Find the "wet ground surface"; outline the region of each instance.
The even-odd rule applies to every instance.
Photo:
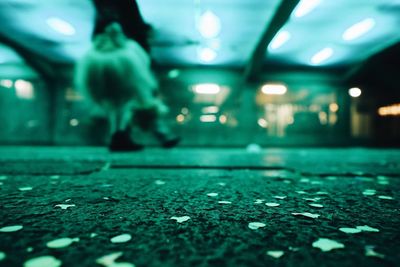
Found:
[[[177,266],[400,266],[400,150],[344,149],[269,149],[251,153],[243,149],[182,149],[167,150],[149,149],[139,153],[111,154],[100,148],[1,147],[0,155],[0,266]]]

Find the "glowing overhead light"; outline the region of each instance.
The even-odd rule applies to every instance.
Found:
[[[200,116],[200,121],[203,122],[215,122],[217,119],[218,118],[214,115],[204,115]]]
[[[16,94],[18,98],[25,99],[33,99],[34,97],[34,91],[33,84],[30,82],[23,80],[17,80],[15,83]]]
[[[223,115],[219,116],[219,121],[221,124],[225,124],[227,121],[227,116],[226,115]]]
[[[399,116],[400,114],[400,104],[393,104],[393,105],[381,107],[378,110],[378,114],[381,116]]]
[[[214,50],[210,48],[206,47],[207,48],[200,48],[198,51],[198,56],[200,60],[207,63],[213,61],[217,56],[217,52]]]
[[[69,36],[74,35],[76,32],[75,28],[68,22],[64,20],[57,17],[51,17],[47,19],[46,22],[50,28],[51,27],[54,30],[62,34]]]
[[[219,111],[219,107],[217,106],[210,106],[202,108],[202,113],[206,114],[213,113],[218,113]]]
[[[2,79],[4,80],[0,80],[0,86],[6,87],[7,88],[11,88],[13,85],[13,81],[8,79]]]
[[[282,95],[286,93],[287,92],[287,88],[285,85],[281,84],[264,84],[261,89],[262,93],[272,95]]]
[[[302,0],[296,7],[294,11],[295,18],[296,17],[302,17],[306,15],[316,8],[321,2],[321,0]]]
[[[200,84],[193,86],[193,91],[198,94],[217,94],[219,93],[221,89],[219,85],[218,84],[214,84],[208,83],[210,84]]]
[[[349,91],[349,95],[354,98],[356,98],[360,96],[362,92],[360,88],[354,87],[352,88],[350,88]]]
[[[180,123],[184,122],[185,118],[186,117],[182,114],[180,114],[176,116],[176,121]]]
[[[269,46],[269,48],[273,50],[276,49],[277,49],[283,45],[289,40],[291,36],[289,32],[287,31],[280,31],[274,38]]]
[[[214,38],[220,34],[221,29],[221,25],[219,17],[214,14],[213,12],[208,10],[201,15],[198,20],[197,26],[198,30],[203,37],[208,38]]]
[[[342,38],[347,41],[350,41],[358,38],[365,34],[373,28],[375,24],[375,20],[371,18],[367,18],[355,24],[350,27],[343,33]]]
[[[311,59],[311,63],[315,65],[317,65],[325,61],[330,58],[333,54],[333,49],[329,47],[326,47],[315,54]]]

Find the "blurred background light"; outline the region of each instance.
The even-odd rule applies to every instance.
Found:
[[[356,87],[351,88],[349,90],[349,94],[351,97],[356,98],[360,96],[362,92],[360,88]]]
[[[167,78],[173,79],[177,78],[180,74],[180,71],[177,69],[173,69],[169,71],[167,75],[169,77]]]
[[[58,32],[64,35],[71,36],[75,34],[76,32],[75,28],[68,22],[60,18],[56,17],[51,17],[47,19],[46,22],[49,26],[49,27]]]
[[[201,61],[206,63],[211,62],[217,57],[217,52],[214,50],[210,48],[206,47],[201,47],[203,48],[199,48],[197,52],[198,53],[198,57]]]
[[[259,126],[263,128],[267,128],[268,126],[268,122],[263,118],[259,118],[257,122]]]
[[[302,17],[306,15],[315,9],[321,2],[321,0],[302,0],[297,6],[294,11],[294,16],[300,18],[298,17]]]
[[[33,99],[34,97],[34,89],[32,83],[24,80],[16,80],[15,83],[16,94],[18,98],[25,99]]]
[[[205,38],[214,38],[218,36],[220,34],[221,30],[221,25],[219,17],[215,15],[212,11],[208,10],[207,9],[199,18],[197,24],[197,28],[200,34]]]
[[[202,108],[202,113],[206,114],[213,113],[218,113],[219,111],[219,107],[215,106],[210,106]]]
[[[285,44],[290,38],[291,36],[289,32],[287,31],[280,31],[274,38],[269,46],[269,49],[274,50],[279,48]]]
[[[201,115],[200,117],[200,121],[203,122],[215,122],[217,119],[218,118],[214,115]]]
[[[378,110],[378,114],[381,116],[399,116],[400,114],[400,102],[399,104],[395,104],[387,106],[381,107]]]
[[[208,83],[206,84],[198,84],[193,86],[193,91],[198,94],[218,94],[221,90],[220,86],[218,84]]]
[[[9,79],[2,79],[4,80],[0,80],[0,86],[8,88],[12,88],[13,84],[13,81]]]
[[[315,54],[311,59],[311,63],[315,65],[321,64],[322,63],[327,60],[331,57],[332,57],[333,53],[333,49],[329,47],[326,47]]]
[[[282,95],[286,93],[287,92],[287,88],[285,85],[281,84],[264,84],[261,89],[262,93],[270,95]]]
[[[373,28],[375,24],[375,20],[371,18],[367,18],[355,24],[350,27],[343,33],[342,38],[346,41],[350,41],[358,38],[365,34]]]

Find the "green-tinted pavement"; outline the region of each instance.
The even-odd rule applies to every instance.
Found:
[[[373,266],[395,266],[400,264],[400,212],[399,205],[400,191],[400,150],[342,149],[272,149],[250,154],[243,149],[176,149],[172,150],[150,149],[138,153],[110,154],[103,148],[57,148],[1,147],[0,152],[0,252],[1,266],[19,266],[34,258],[47,255],[54,257],[54,266],[102,266],[95,262],[103,256],[118,252],[123,254],[115,261],[138,266]],[[320,237],[340,243],[344,247],[325,252],[313,246]],[[50,248],[50,241],[67,237],[75,241],[68,245],[68,240],[60,240],[62,248]],[[113,243],[111,238],[126,233],[132,237],[127,242]],[[1,232],[11,230],[6,226],[23,225],[22,229],[12,232]],[[352,228],[353,234],[343,232],[338,228]],[[103,261],[103,266],[118,266],[114,263]],[[259,229],[253,229],[253,222],[261,223]],[[292,213],[310,213],[305,216]]]

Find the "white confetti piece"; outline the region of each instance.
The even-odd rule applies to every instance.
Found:
[[[286,196],[273,196],[273,198],[282,200],[288,197]]]
[[[218,185],[222,186],[226,186],[226,183],[222,182],[219,182]]]
[[[367,225],[363,225],[365,226],[356,226],[356,228],[362,231],[371,232],[379,232],[380,230],[376,228],[371,227]]]
[[[301,194],[309,194],[307,192],[303,191],[295,191],[296,193]]]
[[[345,233],[352,234],[359,233],[363,230],[356,228],[352,228],[342,227],[344,228],[339,228],[339,230]]]
[[[279,258],[283,256],[284,255],[284,251],[267,251],[266,254],[274,258]]]
[[[96,263],[107,267],[135,267],[135,265],[131,263],[125,262],[115,262],[119,257],[123,255],[123,253],[121,252],[115,252],[101,257],[96,260]]]
[[[323,252],[327,252],[332,250],[335,249],[345,248],[344,244],[337,242],[337,241],[325,238],[319,238],[318,240],[312,243],[312,245],[313,247],[321,249]]]
[[[230,204],[233,202],[227,201],[218,201],[219,204]]]
[[[376,194],[376,190],[372,189],[367,189],[365,190],[361,193],[365,196],[372,196]]]
[[[321,181],[311,181],[311,184],[314,185],[319,185],[324,183]]]
[[[261,204],[266,200],[264,199],[255,199],[257,200],[253,203],[256,204]]]
[[[46,243],[47,247],[52,248],[64,248],[69,246],[74,242],[79,242],[80,239],[78,238],[71,238],[65,237],[67,238],[61,238],[50,241]]]
[[[111,242],[114,243],[124,243],[130,241],[132,238],[130,234],[122,234],[117,236],[116,236],[110,239]]]
[[[211,197],[215,197],[218,196],[218,193],[208,193],[207,196]]]
[[[310,203],[309,206],[317,208],[322,208],[325,207],[321,204]]]
[[[61,177],[58,175],[54,175],[50,176],[50,179],[58,179]]]
[[[309,183],[310,181],[310,179],[306,178],[301,178],[300,181],[302,183]]]
[[[6,258],[6,254],[4,252],[0,251],[0,261],[4,260]]]
[[[322,199],[318,197],[315,198],[302,198],[305,200],[311,202],[316,202]]]
[[[7,226],[0,228],[0,232],[15,232],[20,230],[24,227],[21,225],[16,225],[12,226]]]
[[[379,199],[388,200],[393,200],[394,198],[390,196],[379,195],[378,197]]]
[[[248,227],[253,230],[257,230],[258,228],[262,228],[266,226],[266,224],[258,222],[252,222],[248,224]]]
[[[284,180],[283,182],[287,184],[291,184],[293,182],[289,180]]]
[[[91,233],[90,236],[90,238],[94,238],[95,237],[99,235],[96,233]]]
[[[323,191],[319,191],[315,193],[318,195],[327,195],[330,193]]]
[[[21,191],[29,191],[33,189],[32,187],[19,187],[18,190]]]
[[[378,253],[373,249],[375,249],[374,246],[365,246],[365,256],[370,257],[375,257],[383,259],[385,258],[385,255],[380,253]]]
[[[154,183],[157,185],[163,185],[167,182],[160,180],[156,180]]]
[[[26,267],[57,267],[61,266],[62,262],[56,258],[52,256],[39,256],[41,257],[33,258],[25,262],[23,266]]]
[[[179,223],[181,223],[189,220],[191,218],[188,216],[184,216],[178,217],[174,216],[169,219],[175,220]]]
[[[75,207],[77,205],[73,204],[59,204],[55,205],[55,207],[59,207],[64,210],[65,210],[71,207]]]
[[[268,202],[264,204],[267,206],[270,207],[276,207],[281,205],[278,203]]]
[[[292,213],[292,215],[297,216],[302,216],[315,219],[316,218],[317,218],[321,215],[317,214],[314,214],[306,212],[304,213]]]

